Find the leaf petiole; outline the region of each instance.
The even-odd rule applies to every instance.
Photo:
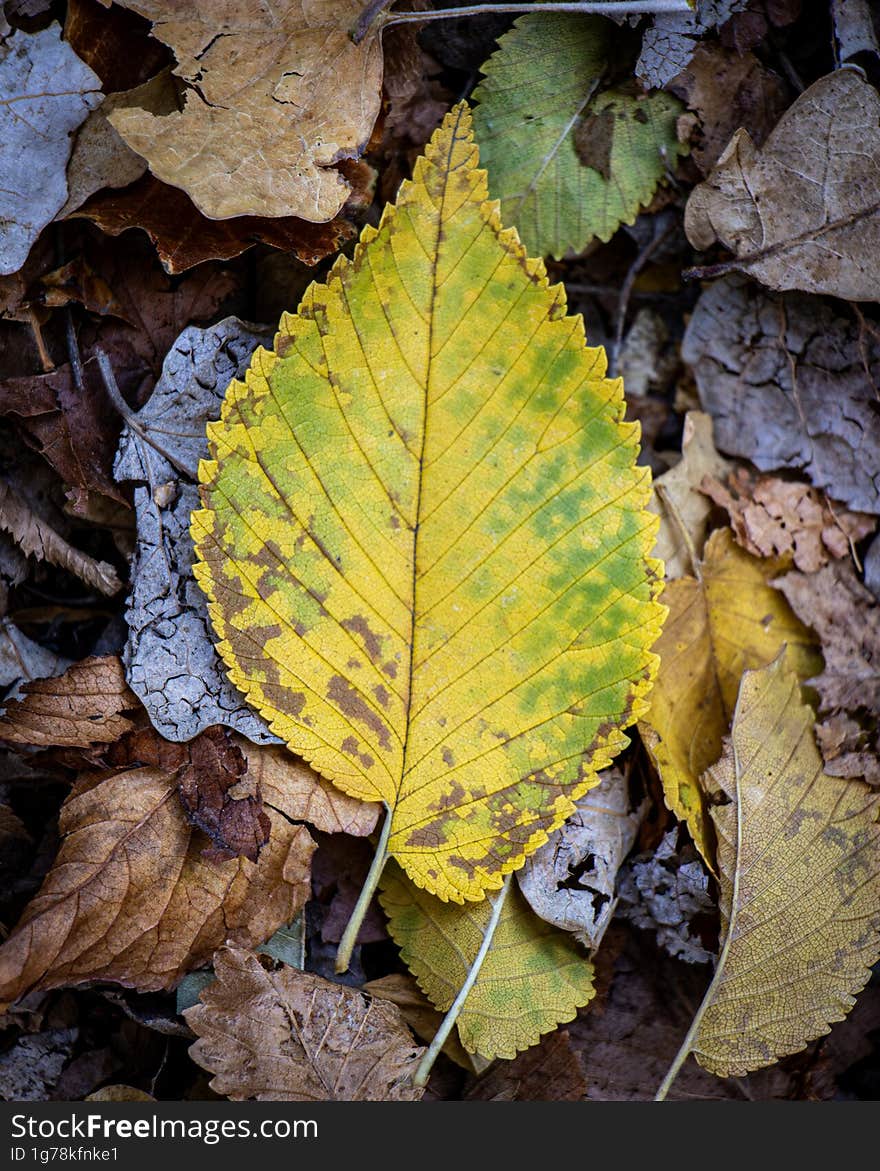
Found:
[[[414,1076],[413,1083],[416,1087],[422,1087],[426,1085],[435,1061],[457,1020],[471,990],[478,977],[483,964],[491,946],[511,884],[512,875],[508,874],[501,889],[492,904],[493,909],[480,946],[463,984],[446,1014],[431,1043],[423,1056]]]
[[[386,805],[386,815],[372,864],[339,945],[335,963],[336,974],[342,974],[348,970],[359,931],[376,890],[388,857],[388,843],[392,821],[390,808]]]

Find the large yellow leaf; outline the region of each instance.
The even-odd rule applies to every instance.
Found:
[[[864,783],[825,776],[812,732],[813,712],[800,700],[799,681],[783,654],[767,668],[747,672],[742,679],[731,734],[724,755],[706,777],[709,786],[719,789],[730,802],[712,810],[717,829],[722,945],[716,972],[664,1089],[689,1050],[705,1068],[721,1076],[739,1076],[799,1050],[847,1014],[880,954],[880,828],[876,823],[880,799]]]
[[[594,996],[594,969],[571,935],[536,916],[514,883],[506,896],[492,942],[456,1022],[463,1048],[486,1059],[509,1058],[538,1042],[541,1035],[574,1018],[578,1009]],[[458,906],[436,900],[407,881],[399,869],[391,865],[384,874],[380,902],[389,919],[389,929],[404,959],[431,1002],[442,1012],[448,1011],[474,963],[492,914],[492,899]]]
[[[678,818],[684,821],[708,865],[714,870],[714,834],[700,780],[702,773],[720,757],[744,669],[762,666],[774,659],[783,644],[789,644],[790,664],[804,680],[820,669],[821,661],[812,635],[768,582],[775,564],[750,556],[735,544],[730,529],[713,532],[706,545],[699,579],[687,575],[668,583],[664,595],[670,614],[656,648],[662,663],[648,714],[640,725],[640,733],[661,776],[666,802]]]
[[[377,229],[366,228],[353,260],[340,259],[325,285],[311,285],[296,316],[283,317],[273,353],[257,350],[245,382],[230,385],[220,421],[208,428],[212,458],[200,467],[205,509],[193,515],[198,580],[209,596],[212,621],[230,677],[288,745],[351,796],[385,803],[392,812],[388,847],[415,882],[447,900],[479,899],[538,847],[626,742],[622,729],[643,714],[657,660],[649,650],[660,629],[659,564],[650,559],[657,519],[646,511],[649,473],[635,466],[639,428],[625,422],[621,383],[605,379],[604,352],[586,348],[581,317],[566,318],[563,290],[548,283],[543,262],[528,259],[514,231],[503,231],[473,144],[467,106],[449,114]]]

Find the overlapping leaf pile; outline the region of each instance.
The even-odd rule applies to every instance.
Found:
[[[237,4],[27,0],[0,11],[0,749],[0,1098],[130,1101],[220,1094],[234,1100],[813,1098],[863,1096],[880,1066],[880,991],[867,981],[880,953],[880,599],[877,252],[876,32],[862,5],[837,5],[821,46],[795,4],[702,0],[696,10],[619,24],[595,14],[537,12],[450,20],[426,3],[422,24],[393,24],[396,5],[374,6],[370,23],[356,0]]]

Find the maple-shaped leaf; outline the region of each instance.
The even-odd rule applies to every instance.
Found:
[[[547,839],[626,741],[622,729],[643,714],[657,660],[649,649],[660,631],[659,564],[650,559],[657,521],[647,510],[649,472],[635,466],[639,427],[625,422],[621,382],[605,379],[605,352],[586,347],[581,317],[566,317],[563,289],[548,284],[543,262],[529,259],[513,230],[503,231],[472,137],[466,105],[449,114],[377,229],[366,228],[353,260],[338,260],[326,285],[311,285],[296,316],[283,317],[273,352],[257,349],[245,381],[230,384],[220,421],[208,427],[211,455],[200,467],[205,509],[192,514],[197,578],[209,597],[211,617],[231,679],[287,745],[349,794],[390,808],[388,849],[417,884],[448,900],[479,899]]]
[[[821,662],[813,637],[769,583],[780,563],[755,558],[738,548],[729,529],[715,531],[707,541],[703,561],[694,567],[699,576],[683,576],[667,584],[664,598],[669,607],[669,617],[656,647],[662,662],[648,715],[640,724],[640,732],[662,780],[666,804],[686,824],[706,863],[714,870],[714,835],[699,777],[719,758],[733,712],[741,676],[746,669],[762,666],[774,659],[783,644],[789,645],[790,663],[804,680],[818,670]]]
[[[613,28],[603,17],[539,13],[519,18],[511,31],[499,39],[499,48],[482,68],[485,78],[474,92],[476,136],[490,177],[490,193],[501,200],[503,219],[516,225],[528,250],[561,258],[568,250],[580,253],[593,238],[608,241],[621,223],[633,223],[640,207],[649,202],[660,179],[686,149],[676,138],[676,119],[683,108],[676,98],[664,93],[635,96],[618,90],[596,93],[611,56]]]
[[[745,672],[739,691],[730,739],[720,760],[707,774],[706,783],[728,802],[712,809],[718,833],[719,901],[722,919],[721,949],[714,976],[661,1095],[690,1051],[701,1065],[720,1076],[737,1076],[773,1063],[778,1058],[798,1051],[846,1015],[880,955],[880,830],[876,823],[880,800],[864,783],[825,775],[812,732],[813,713],[800,699],[798,679],[782,654],[766,668]]]
[[[594,996],[594,968],[570,934],[541,919],[531,908],[515,884],[507,891],[481,901],[460,906],[443,902],[416,888],[392,863],[382,879],[380,901],[389,919],[389,930],[424,993],[442,1013],[450,1009],[472,968],[491,923],[495,900],[504,899],[490,945],[457,1018],[458,1033],[464,1049],[485,1059],[509,1058],[539,1042],[541,1035],[574,1018],[578,1010]]]

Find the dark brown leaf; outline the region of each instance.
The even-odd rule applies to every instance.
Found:
[[[521,1053],[513,1061],[498,1061],[470,1087],[465,1096],[468,1100],[491,1101],[580,1101],[586,1096],[587,1086],[582,1063],[572,1047],[568,1031],[560,1030],[543,1038],[539,1044]]]

